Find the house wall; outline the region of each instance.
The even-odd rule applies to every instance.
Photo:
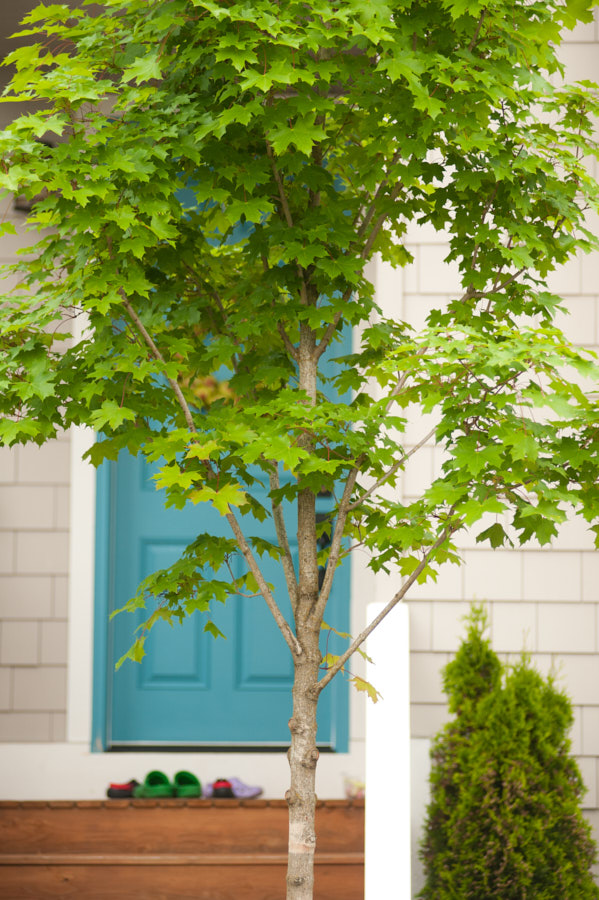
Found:
[[[583,521],[572,521],[562,528],[558,537],[549,548],[531,544],[520,550],[494,550],[475,543],[474,534],[461,543],[463,567],[449,566],[442,570],[438,582],[416,587],[409,595],[411,634],[411,732],[417,752],[414,769],[423,778],[427,769],[426,755],[431,739],[448,717],[440,674],[464,633],[463,618],[473,601],[486,601],[490,618],[492,647],[505,659],[514,659],[524,648],[531,654],[534,665],[543,673],[556,672],[558,685],[566,689],[573,702],[575,718],[571,739],[587,790],[583,806],[599,840],[599,556]],[[402,313],[414,326],[423,323],[430,309],[447,301],[452,291],[460,290],[455,266],[442,263],[447,250],[443,237],[428,229],[411,229],[408,246],[414,256],[414,264],[404,271]],[[599,253],[579,255],[549,278],[549,287],[564,298],[570,316],[560,315],[558,323],[572,342],[599,351]],[[560,51],[568,82],[586,78],[599,82],[599,10],[595,13],[595,22],[570,32]],[[428,485],[441,464],[440,452],[432,447],[417,455],[403,487],[409,497]],[[425,806],[426,796],[421,779],[416,787],[418,816]],[[588,215],[588,226],[599,235],[599,217]],[[414,442],[428,430],[422,425],[412,433]],[[420,884],[421,870],[414,859],[415,885]],[[590,170],[598,178],[599,163],[590,161]]]
[[[68,434],[40,448],[33,444],[11,449],[0,447],[0,740],[14,742],[54,742],[64,740],[66,706],[67,614],[70,458]],[[24,216],[14,211],[11,202],[4,201],[2,215],[15,224],[18,234],[4,236],[0,241],[0,264],[13,262],[17,250],[31,242],[24,230]]]

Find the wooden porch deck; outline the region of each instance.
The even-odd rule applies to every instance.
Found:
[[[77,898],[84,900],[203,900],[283,900],[285,892],[287,829],[287,807],[284,800],[134,800],[0,802],[0,896],[3,900]],[[315,900],[364,900],[364,801],[327,800],[318,802]]]

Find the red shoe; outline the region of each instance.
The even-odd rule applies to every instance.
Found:
[[[135,778],[126,783],[110,783],[109,787],[107,790],[107,797],[113,799],[119,799],[130,798],[134,796],[134,788],[139,784]]]
[[[234,796],[231,782],[225,779],[217,779],[212,785],[212,796],[215,798],[233,798]]]

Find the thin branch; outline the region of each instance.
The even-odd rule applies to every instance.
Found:
[[[358,507],[393,475],[415,453],[425,445],[436,432],[436,425],[412,448],[390,467],[388,471],[357,500],[348,506],[348,512]]]
[[[312,146],[311,157],[315,165],[322,167],[323,157],[322,144],[316,143]],[[315,208],[319,207],[321,203],[321,194],[319,190],[315,191],[309,190],[310,207]],[[326,113],[317,116],[315,120],[315,125],[325,130],[326,118]]]
[[[223,324],[225,331],[237,347],[241,346],[239,340],[228,328],[227,325],[228,315],[224,305],[217,291],[213,290],[212,295],[221,313],[223,320]],[[239,361],[234,352],[231,356],[235,372],[238,372]]]
[[[303,654],[303,650],[292,630],[280,610],[267,584],[236,519],[232,512],[228,512],[226,517],[232,529],[240,549],[250,570],[256,579],[257,583],[270,611],[292,654],[296,658]]]
[[[282,508],[280,503],[276,503],[271,497],[271,503],[275,528],[279,545],[283,552],[282,563],[283,568],[293,612],[295,617],[298,601],[298,585],[289,544]],[[270,490],[278,490],[280,486],[278,469],[275,463],[269,474]]]
[[[342,311],[340,310],[328,326],[320,342],[315,349],[315,357],[317,363],[327,348],[333,336],[342,317]],[[341,298],[342,303],[347,302],[353,290],[349,287]]]
[[[368,256],[380,231],[388,217],[386,213],[382,213],[378,218],[360,254],[361,259],[365,260]],[[323,337],[316,350],[316,360],[320,358],[325,351],[342,317],[342,311],[339,311],[329,325]],[[374,214],[378,197],[388,182],[388,179],[384,179],[377,190],[370,208],[357,233],[359,237],[364,233]],[[350,287],[346,289],[341,299],[342,303],[347,303],[354,289]],[[402,187],[401,183],[397,183],[390,195],[391,200],[395,200]],[[400,155],[398,151],[391,160],[392,165]]]
[[[353,112],[357,104],[353,102],[352,106],[346,107],[346,114],[339,127],[336,133],[330,137],[328,144],[323,148],[323,157],[327,157],[331,148],[337,146],[339,136],[343,131],[350,116]]]
[[[458,526],[451,527],[447,526],[435,542],[426,553],[421,562],[407,580],[403,586],[394,596],[385,607],[351,644],[317,684],[315,689],[319,694],[332,679],[344,666],[347,661],[362,644],[371,633],[388,614],[402,599],[424,569],[434,551],[440,547]]]
[[[468,47],[468,52],[471,52],[474,48],[478,39],[483,23],[488,11],[485,9],[483,9],[478,21],[473,37]]]
[[[369,208],[357,231],[357,234],[360,238],[365,232],[376,211],[377,202],[389,183],[389,174],[379,184],[373,198]],[[387,166],[392,166],[401,158],[401,149],[398,149]],[[354,227],[357,227],[357,221],[354,221]]]
[[[498,184],[496,184],[487,203],[483,209],[483,212],[481,218],[481,224],[483,226],[487,215],[490,210],[498,190]],[[480,246],[477,242],[473,251],[470,267],[471,269],[475,268],[476,263]]]
[[[387,213],[381,213],[372,229],[372,230],[364,246],[360,255],[362,259],[366,259],[368,256],[381,229],[388,217]],[[396,199],[400,191],[402,186],[401,182],[398,182],[390,193],[389,198],[392,201]]]
[[[291,358],[298,362],[298,354],[297,349],[291,342],[284,327],[281,322],[277,322],[277,329],[283,341],[285,347]],[[267,257],[263,254],[262,256],[263,272],[268,273],[270,268]]]
[[[395,399],[402,391],[408,379],[412,373],[410,370],[406,370],[400,376],[399,373],[397,383],[390,393],[385,408],[385,416],[389,413]],[[428,346],[423,346],[416,352],[415,356],[422,356],[429,350]]]
[[[285,330],[283,325],[279,322],[277,325],[277,329],[283,341],[285,347],[288,353],[294,361],[298,362],[299,358],[298,352],[296,347],[292,344],[290,339]]]
[[[283,181],[275,163],[273,151],[270,141],[266,138],[266,143],[267,155],[269,159],[274,178],[277,185],[283,211],[287,224],[290,228],[294,228],[294,223],[286,194],[285,193]]]
[[[388,184],[388,176],[379,185],[369,208],[357,232],[358,238],[364,234],[376,210],[377,201]],[[320,359],[329,344],[342,316],[341,310],[329,325],[323,337],[316,350],[316,360]],[[377,220],[359,256],[365,261],[378,235],[387,218],[387,214],[381,214]],[[343,304],[348,301],[354,289],[348,287],[341,298]],[[401,183],[397,183],[391,192],[390,199],[394,200],[401,189]],[[395,164],[402,152],[398,150],[391,160],[390,165]]]
[[[232,585],[236,588],[236,595],[241,596],[248,599],[253,599],[262,595],[259,592],[250,594],[245,593],[238,588],[238,580],[235,575],[231,566],[228,559],[225,557],[225,564],[231,576],[232,581]]]
[[[365,546],[366,542],[364,538],[363,540],[357,542],[348,547],[347,553],[350,554],[354,551],[360,548]]]
[[[310,615],[312,621],[320,624],[326,607],[332,585],[335,572],[340,555],[343,535],[348,513],[350,508],[350,501],[363,457],[359,457],[347,479],[337,513],[337,519],[331,542],[324,578],[317,601]]]
[[[515,274],[500,284],[493,287],[491,292],[495,293],[503,290],[511,284],[516,281],[525,270],[525,267],[521,267]]]
[[[197,430],[188,404],[177,381],[166,373],[166,362],[163,356],[137,314],[131,305],[123,289],[120,287],[119,292],[123,301],[124,306],[131,319],[135,324],[144,341],[150,350],[154,358],[165,366],[165,374],[168,382],[175,395],[184,415],[187,424],[190,431],[197,434]]]
[[[290,228],[294,228],[294,223],[287,196],[285,192],[283,180],[276,166],[272,146],[267,137],[266,140],[267,157],[268,156],[273,174],[277,187],[285,220],[287,224]],[[308,298],[305,278],[301,267],[298,263],[298,273],[300,281],[300,294],[301,300],[304,305],[308,305]]]
[[[121,297],[126,310],[155,359],[163,364],[164,368],[164,373],[170,386],[174,393],[183,413],[188,427],[194,433],[198,433],[188,404],[177,381],[168,375],[166,371],[166,362],[160,351],[139,317],[131,305],[123,288],[121,286],[118,291]],[[110,236],[106,237],[110,258],[114,259],[112,240]]]

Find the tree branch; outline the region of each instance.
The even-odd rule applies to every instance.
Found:
[[[282,563],[293,612],[295,617],[297,607],[298,597],[298,585],[287,535],[287,531],[281,506],[271,498],[271,503],[275,528],[279,545],[283,552]],[[280,485],[278,469],[275,463],[272,469],[269,473],[269,479],[271,491],[279,489]]]
[[[267,152],[273,174],[277,187],[285,220],[287,224],[290,228],[294,228],[294,223],[289,204],[285,191],[283,181],[275,163],[273,150],[270,142],[267,137],[265,140]],[[308,305],[308,300],[306,282],[301,267],[298,263],[298,273],[300,280],[300,294],[303,305]]]
[[[350,501],[363,457],[359,457],[347,479],[337,513],[337,518],[332,538],[323,582],[319,592],[318,600],[310,615],[312,622],[320,625],[330,593],[337,564],[340,554],[345,524],[350,507]]]
[[[376,211],[377,202],[389,183],[389,174],[379,184],[373,198],[370,206],[360,225],[355,231],[360,238],[365,232]],[[398,149],[390,161],[389,166],[393,165],[401,158],[401,149]],[[354,227],[357,227],[357,221],[354,221]]]
[[[388,217],[387,213],[381,213],[381,214],[376,221],[360,255],[364,261],[368,256],[377,237],[381,229]],[[401,189],[401,183],[397,183],[391,192],[389,199],[392,201],[396,199]]]
[[[496,196],[498,189],[498,184],[496,184],[493,189],[490,197],[483,210],[481,218],[481,225],[484,225],[485,220]],[[480,246],[480,244],[476,244],[473,251],[470,267],[472,270],[475,267]]]
[[[251,572],[254,576],[270,611],[292,654],[296,658],[302,655],[303,651],[301,646],[281,612],[268,586],[234,515],[230,512],[225,515],[232,529],[240,549]]]
[[[315,349],[316,359],[317,363],[326,350],[336,330],[338,324],[342,317],[342,311],[339,311],[335,316],[332,322],[328,326],[320,342]],[[346,302],[351,295],[352,289],[349,287],[341,298],[342,302]]]
[[[348,507],[348,512],[358,507],[381,486],[415,453],[425,445],[436,432],[436,425],[413,447],[406,453],[395,463],[390,468],[383,476],[362,495]]]
[[[474,48],[478,39],[482,25],[486,16],[488,11],[485,9],[483,9],[478,21],[473,37],[468,47],[468,51],[471,52]]]
[[[285,347],[288,353],[294,361],[298,362],[299,358],[297,348],[292,344],[290,339],[285,330],[283,325],[279,322],[277,325],[277,329],[283,341]]]
[[[272,146],[269,140],[267,138],[266,141],[267,156],[268,156],[273,174],[278,190],[282,208],[287,225],[292,229],[294,226],[293,219],[281,176],[276,166]]]
[[[228,558],[225,558],[225,564],[228,570],[232,580],[232,584],[235,588],[235,592],[237,596],[241,596],[248,599],[253,599],[262,595],[258,592],[258,593],[249,594],[245,593],[238,588],[238,581],[229,562]]]
[[[238,338],[236,338],[234,333],[227,326],[228,315],[224,305],[220,296],[216,290],[213,289],[212,296],[221,313],[223,321],[223,328],[236,346],[239,347],[240,343]],[[235,372],[238,373],[239,361],[235,353],[231,353],[231,358]]]
[[[378,198],[389,182],[387,177],[379,184],[371,205],[357,232],[357,236],[363,236],[375,212]],[[386,213],[382,213],[378,218],[360,254],[363,261],[367,258],[382,227],[388,217]],[[322,339],[317,348],[317,359],[319,359],[325,351],[342,317],[341,310],[329,325]],[[401,183],[397,183],[391,192],[390,199],[395,200],[401,189]],[[348,301],[354,289],[350,287],[343,293],[342,302]],[[391,161],[391,165],[396,162],[401,154],[398,150]]]
[[[319,694],[332,679],[344,666],[347,661],[362,644],[371,633],[388,614],[402,599],[428,563],[431,556],[447,539],[458,528],[447,526],[425,555],[421,562],[402,587],[381,612],[352,642],[349,647],[328,670],[316,686],[316,690]]]
[[[382,213],[378,218],[360,254],[361,259],[366,260],[381,229],[388,217],[386,213]],[[323,337],[317,347],[316,352],[318,361],[325,351],[342,317],[342,311],[339,311],[329,325]],[[372,204],[363,224],[367,225],[370,221],[376,207],[376,200],[382,187],[386,184],[386,180],[380,184]],[[346,289],[341,299],[343,303],[348,301],[354,289],[350,287]],[[391,200],[395,199],[401,189],[401,183],[398,183],[393,189],[390,195]],[[396,161],[394,156],[392,162]],[[362,226],[358,232],[359,236]]]
[[[123,289],[120,287],[119,292],[123,301],[123,304],[127,312],[155,359],[163,364],[165,368],[165,375],[169,384],[175,395],[184,415],[188,428],[194,433],[198,433],[188,404],[177,381],[171,377],[166,372],[166,361],[139,317],[131,305]]]

